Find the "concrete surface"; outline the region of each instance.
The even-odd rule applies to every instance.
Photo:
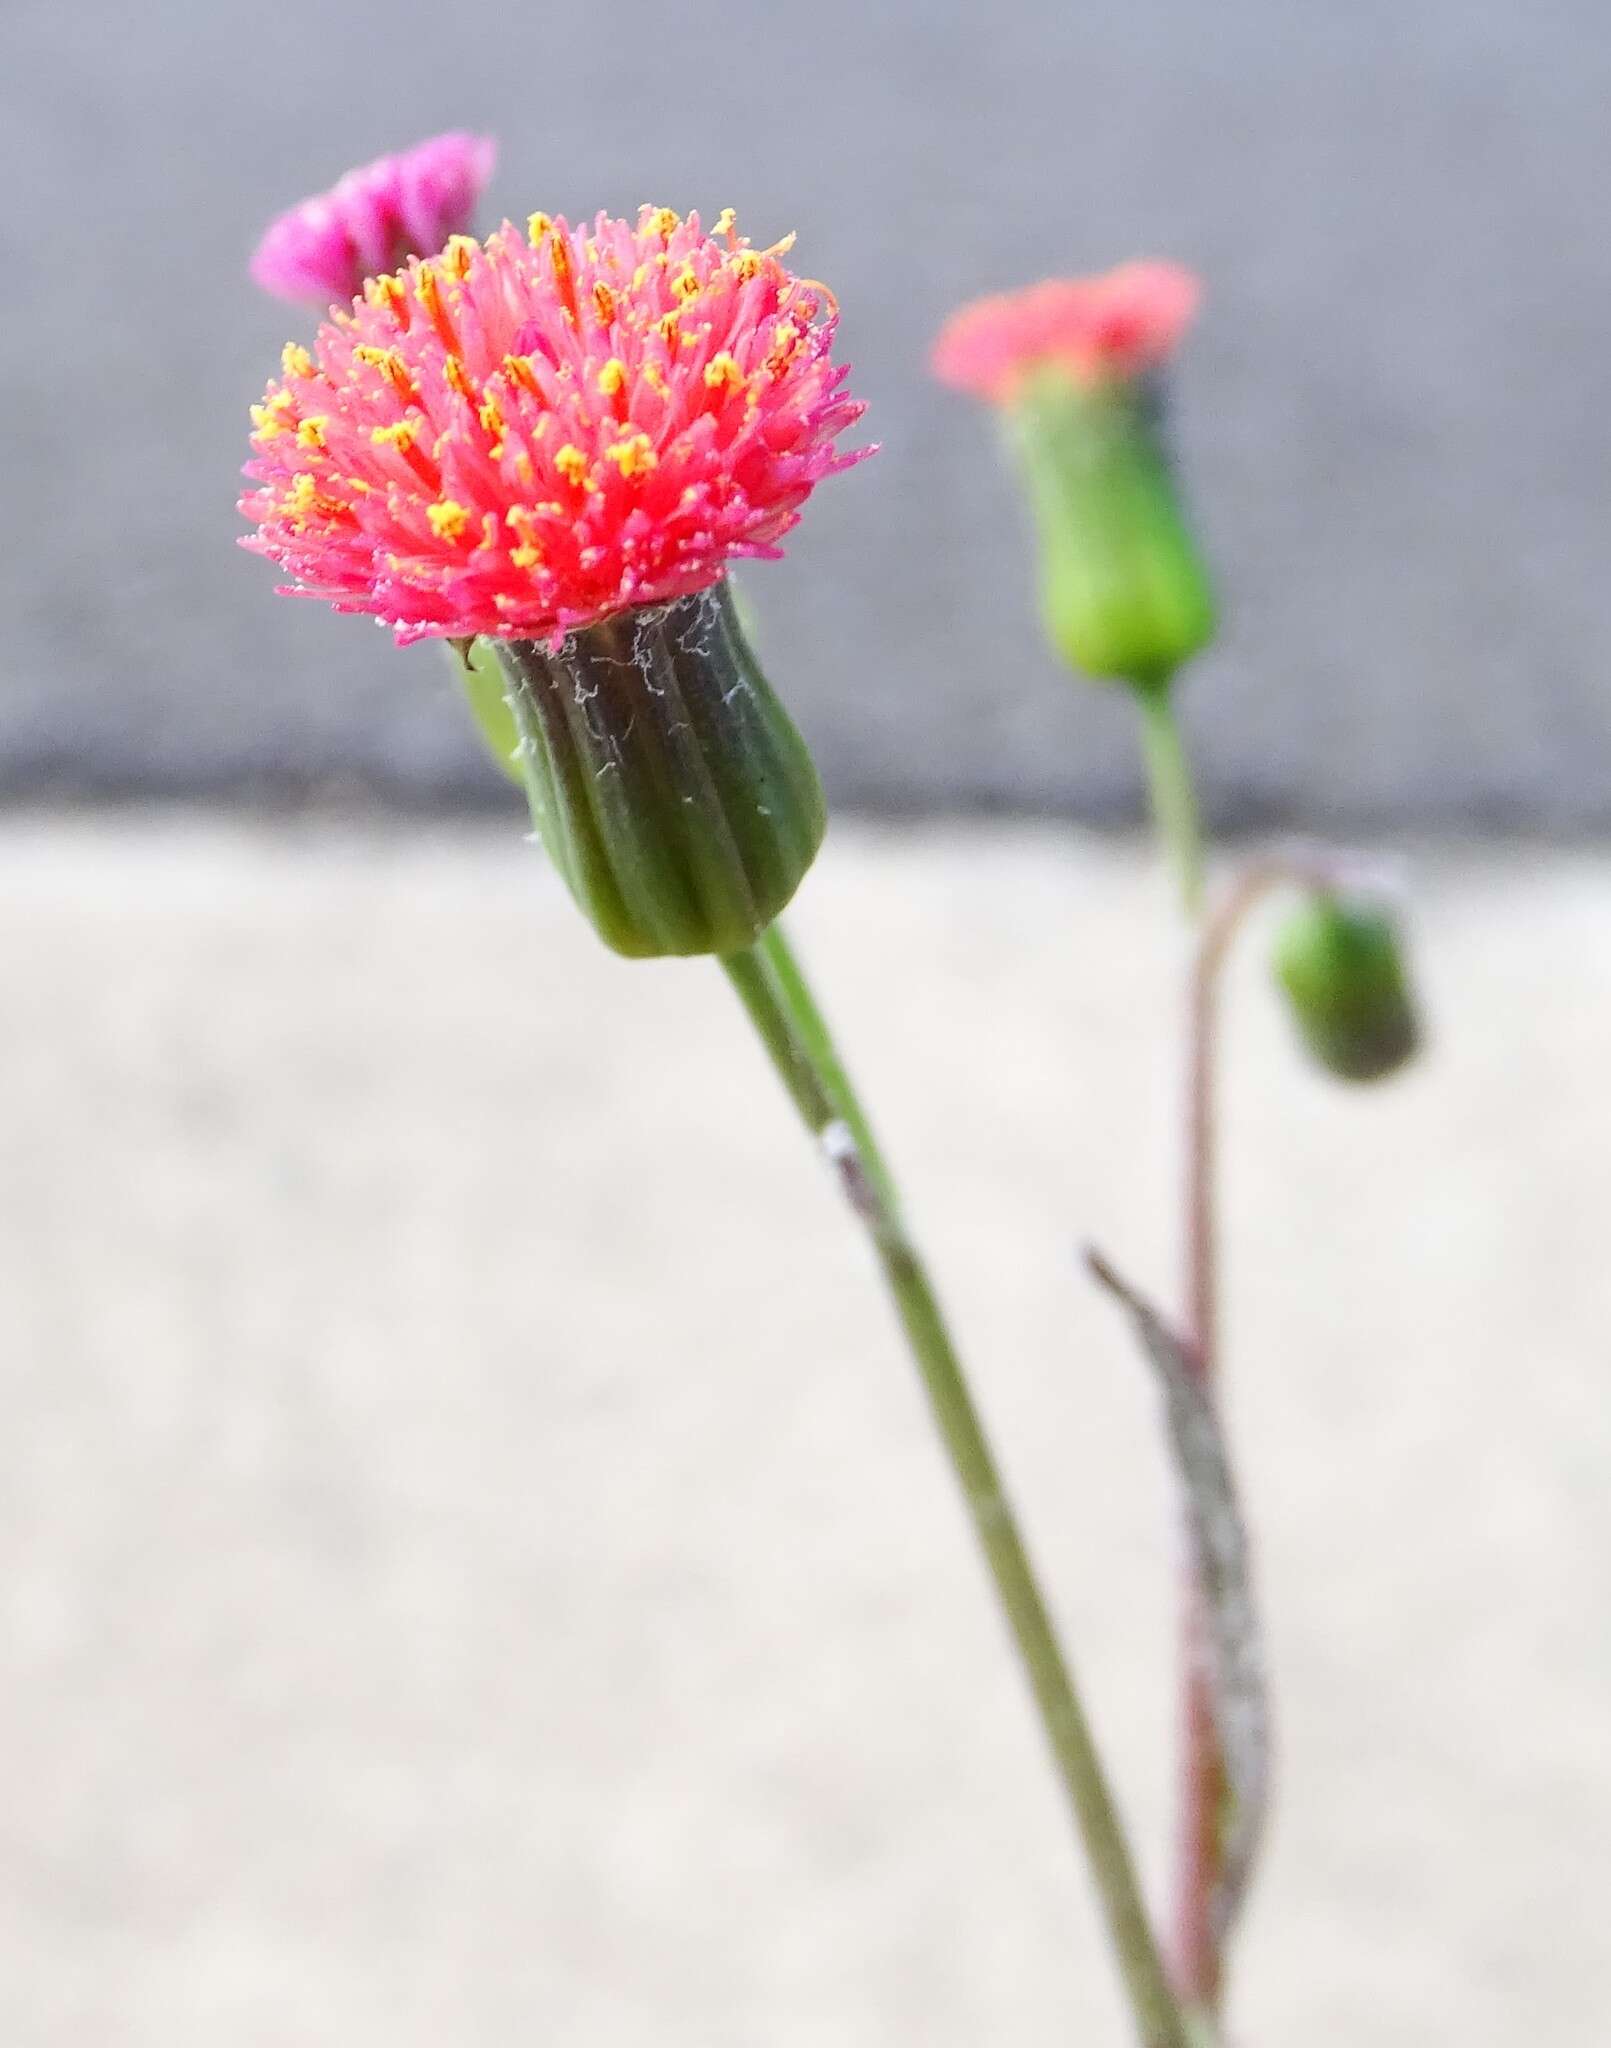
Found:
[[[514,833],[298,831],[177,821],[9,824],[0,835],[0,1592],[0,2033],[9,2048],[889,2048],[1126,2041],[1037,1735],[865,1256],[712,969],[626,966],[604,956]],[[1247,953],[1232,1009],[1229,1315],[1232,1417],[1258,1525],[1281,1722],[1280,1808],[1238,1975],[1239,2043],[1327,2048],[1602,2048],[1611,2011],[1607,1412],[1611,862],[1437,855],[1416,863],[1422,973],[1436,1057],[1379,1093],[1340,1093],[1302,1068]],[[1128,850],[1033,833],[876,837],[837,831],[794,920],[905,1176],[1154,1875],[1164,1823],[1169,1516],[1149,1394],[1121,1327],[1071,1270],[1085,1233],[1153,1285],[1169,1273],[1171,955],[1157,882]]]
[[[255,295],[243,263],[267,215],[366,157],[453,124],[500,134],[497,212],[733,204],[761,238],[799,228],[801,264],[833,285],[881,458],[820,494],[785,563],[750,577],[768,661],[819,751],[835,798],[878,810],[1052,807],[1107,822],[1134,812],[1133,736],[1117,701],[1068,687],[1034,629],[1017,499],[986,418],[930,385],[923,363],[938,320],[962,296],[1155,250],[1203,269],[1209,310],[1180,367],[1176,413],[1182,462],[1227,593],[1228,635],[1188,693],[1216,814],[1230,821],[1611,825],[1611,581],[1605,574],[1611,419],[1603,388],[1611,293],[1602,222],[1611,25],[1603,0],[1360,0],[1345,9],[1268,0],[1134,0],[1123,8],[1052,0],[821,0],[809,10],[610,0],[579,6],[436,0],[145,0],[7,0],[0,12],[0,165],[7,195],[7,319],[1,324],[0,789],[293,792],[356,782],[405,802],[496,802],[496,789],[428,651],[397,658],[367,625],[273,598],[270,569],[231,548],[247,411],[300,317]]]

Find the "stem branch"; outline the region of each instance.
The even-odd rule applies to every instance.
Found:
[[[1224,962],[1248,914],[1271,889],[1287,882],[1316,889],[1336,886],[1348,863],[1324,851],[1299,850],[1271,854],[1247,865],[1201,924],[1190,971],[1187,1002],[1184,1223],[1185,1343],[1200,1383],[1211,1396],[1218,1363],[1217,1077],[1219,1004]],[[1222,1886],[1228,1789],[1204,1659],[1203,1624],[1197,1587],[1187,1588],[1183,1626],[1185,1660],[1172,1969],[1177,1994],[1189,2005],[1214,2013],[1220,2003],[1225,1957],[1214,1904]]]

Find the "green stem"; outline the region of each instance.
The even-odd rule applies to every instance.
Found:
[[[1189,918],[1197,916],[1203,893],[1203,839],[1191,772],[1173,702],[1173,693],[1167,679],[1138,685],[1135,690],[1142,720],[1142,743],[1153,813],[1157,827],[1178,872],[1184,906]]]
[[[890,1180],[862,1109],[799,967],[776,924],[756,946],[722,961],[800,1115],[837,1168],[854,1210],[867,1229],[1027,1673],[1069,1804],[1081,1833],[1127,1991],[1141,2048],[1187,2048],[1186,2027],[1168,1985],[1128,1848],[1089,1728],[922,1258],[905,1231]]]
[[[820,1077],[825,1093],[849,1128],[861,1166],[891,1216],[899,1210],[899,1199],[892,1176],[807,981],[783,935],[780,924],[774,922],[754,948],[765,963],[800,1044],[802,1055]]]

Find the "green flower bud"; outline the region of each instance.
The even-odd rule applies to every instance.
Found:
[[[1381,906],[1326,893],[1309,896],[1281,923],[1274,946],[1274,968],[1306,1047],[1326,1071],[1346,1080],[1369,1081],[1385,1077],[1404,1065],[1419,1049],[1420,1031],[1395,923]]]
[[[1157,403],[1145,380],[1111,377],[1088,381],[1050,363],[1022,378],[1008,411],[1012,434],[1027,476],[1040,542],[1041,599],[1047,634],[1070,664],[1094,676],[1158,685],[1212,638],[1217,618],[1207,573],[1182,508],[1160,435]]]
[[[622,611],[571,634],[556,647],[533,641],[495,642],[519,739],[518,758],[538,835],[578,903],[609,947],[631,957],[735,953],[753,943],[785,907],[812,862],[825,830],[825,804],[812,758],[742,638],[725,580],[669,603]]]

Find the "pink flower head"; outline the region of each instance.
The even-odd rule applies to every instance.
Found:
[[[265,232],[250,262],[251,275],[262,288],[278,297],[323,307],[353,298],[369,275],[395,269],[412,255],[429,256],[440,252],[450,235],[467,230],[496,158],[493,139],[453,131],[347,172],[330,191],[308,199],[276,218]]]
[[[351,313],[333,312],[311,352],[292,343],[254,418],[252,489],[239,507],[259,527],[242,545],[271,558],[295,580],[286,589],[381,618],[403,644],[429,635],[551,639],[623,608],[664,602],[716,582],[730,556],[774,557],[816,483],[873,451],[836,453],[833,441],[865,411],[841,389],[849,371],[830,361],[837,311],[824,287],[791,274],[779,259],[793,240],[761,253],[735,234],[730,212],[707,235],[696,216],[644,207],[635,226],[600,213],[589,232],[534,214],[528,238],[507,223],[483,243],[456,235],[441,256],[371,280]]]
[[[1010,399],[1024,374],[1045,363],[1062,365],[1081,381],[1132,378],[1168,360],[1193,318],[1202,295],[1198,278],[1182,267],[1167,262],[1134,261],[1097,277],[1048,280],[1014,293],[980,299],[960,308],[945,324],[933,349],[932,368],[942,381],[996,402]]]

